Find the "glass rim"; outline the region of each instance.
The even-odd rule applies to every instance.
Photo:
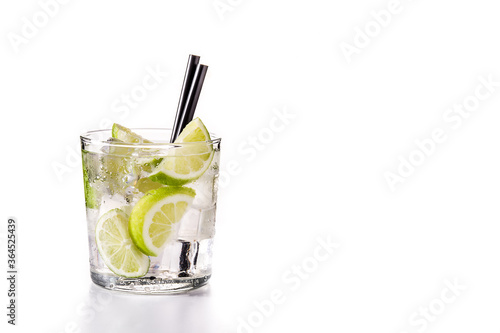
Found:
[[[111,132],[111,129],[101,129],[95,130],[88,131],[80,135],[80,139],[82,143],[91,144],[96,144],[104,146],[111,146],[127,148],[151,148],[151,149],[163,147],[176,147],[189,146],[198,144],[202,143],[209,144],[215,144],[220,143],[221,139],[215,133],[209,132],[212,139],[210,140],[193,142],[179,143],[162,142],[142,143],[113,142],[96,138],[92,138],[93,133],[94,134],[106,132]],[[132,131],[141,131],[145,130],[154,131],[172,131],[172,128],[131,128]]]

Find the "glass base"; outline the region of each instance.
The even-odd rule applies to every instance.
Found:
[[[168,278],[153,278],[149,277],[137,278],[125,278],[95,273],[96,272],[91,272],[91,278],[94,283],[104,288],[115,291],[120,291],[138,294],[168,294],[184,292],[198,288],[206,284],[211,276],[211,275],[170,279]]]

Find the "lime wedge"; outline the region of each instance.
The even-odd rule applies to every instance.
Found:
[[[117,146],[109,146],[109,153],[103,156],[103,162],[108,178],[109,187],[112,193],[117,193],[124,194],[128,187],[150,174],[157,165],[161,162],[162,158],[144,157],[133,156],[139,152],[139,148],[136,149]],[[112,137],[109,141],[112,143],[124,143],[128,144],[141,143],[153,143],[150,140],[143,138],[129,129],[121,125],[114,123],[112,129]],[[162,184],[154,183],[148,190],[162,186]],[[153,182],[149,180],[148,185]],[[141,188],[141,192],[145,192]]]
[[[150,177],[151,180],[163,184],[177,186],[183,185],[198,179],[209,167],[213,158],[214,152],[211,144],[206,142],[210,140],[210,135],[202,121],[198,118],[194,118],[184,129],[174,143],[193,143],[171,149],[171,151],[155,169]]]
[[[128,227],[129,218],[124,212],[119,209],[114,209],[101,216],[96,227],[96,241],[99,253],[106,265],[111,271],[120,276],[129,278],[142,277],[149,271],[150,259],[142,253],[134,244],[129,234]]]
[[[112,129],[112,137],[121,141],[128,143],[151,143],[153,142],[143,138],[139,135],[131,131],[130,129],[116,123],[114,123]]]
[[[88,172],[87,174],[87,169],[85,166],[85,162],[87,159],[87,152],[86,154],[84,151],[82,161],[83,159],[83,174],[85,199],[85,203],[87,208],[93,209],[97,208],[98,204],[98,201],[96,189],[92,187],[92,186],[89,181]]]
[[[189,188],[183,187],[162,187],[148,192],[140,199],[134,207],[131,214],[129,224],[129,229],[130,235],[135,245],[145,254],[151,256],[158,256],[172,231],[174,224],[180,221],[187,209],[191,204],[195,196],[195,191]]]

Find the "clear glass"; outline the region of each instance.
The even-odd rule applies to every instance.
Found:
[[[211,133],[212,140],[201,143],[193,143],[173,144],[169,143],[170,129],[133,129],[131,130],[154,143],[127,144],[111,139],[111,130],[99,130],[86,133],[81,136],[81,142],[89,243],[90,269],[92,281],[98,285],[108,289],[145,294],[168,293],[189,290],[204,285],[211,276],[211,271],[213,238],[215,233],[215,222],[220,152],[220,139]],[[129,216],[137,203],[145,194],[158,188],[171,186],[152,181],[149,177],[157,171],[158,161],[186,156],[186,149],[197,144],[203,144],[209,147],[213,153],[213,157],[207,170],[198,178],[182,185],[195,191],[194,200],[187,207],[181,219],[174,224],[166,241],[157,256],[149,256],[150,264],[148,272],[140,277],[129,278],[115,274],[106,264],[100,254],[96,242],[96,225],[102,216],[114,209],[119,209]]]

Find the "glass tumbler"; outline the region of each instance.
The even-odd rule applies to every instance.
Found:
[[[210,141],[182,143],[169,143],[171,131],[166,129],[131,129],[143,138],[129,144],[112,138],[111,130],[90,131],[80,136],[81,141],[86,210],[88,229],[90,272],[92,281],[98,285],[108,289],[144,294],[172,293],[193,289],[206,284],[211,275],[212,252],[215,223],[221,139],[212,134]]]

